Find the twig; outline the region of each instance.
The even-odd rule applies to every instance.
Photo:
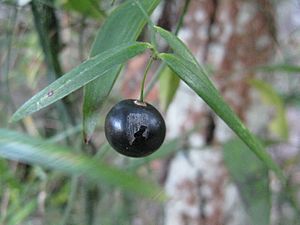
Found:
[[[80,61],[83,61],[84,59],[84,47],[83,49],[84,43],[83,44],[84,38],[84,30],[86,26],[85,27],[86,16],[82,16],[80,19],[80,28],[79,33],[78,46],[79,44],[78,48]]]
[[[1,200],[0,210],[1,218],[0,225],[2,225],[3,221],[4,223],[7,215],[7,209],[9,202],[10,194],[10,190],[9,188],[5,188],[4,192],[3,190],[2,202]]]
[[[145,96],[149,96],[148,95],[153,88],[156,83],[158,80],[160,76],[166,65],[164,62],[162,63],[161,63],[158,69],[151,80],[145,91]],[[187,12],[189,5],[191,1],[190,0],[186,0],[181,14],[178,21],[174,34],[177,35],[178,35],[179,32],[181,27],[182,27],[184,18]]]
[[[6,101],[10,107],[12,111],[16,111],[16,107],[12,98],[10,88],[10,83],[9,78],[10,70],[12,45],[14,37],[14,32],[16,25],[18,14],[18,8],[13,6],[12,13],[9,18],[10,20],[8,26],[8,31],[6,36],[7,42],[7,51],[6,60],[3,67],[3,73],[4,77],[5,89],[4,93],[6,97]],[[25,130],[25,126],[23,122],[19,123],[24,131]]]
[[[183,10],[178,21],[174,34],[177,36],[179,32],[181,27],[182,27],[183,21],[188,9],[190,2],[190,0],[186,0],[184,5]]]
[[[143,102],[144,100],[144,88],[147,75],[148,72],[153,62],[153,57],[152,55],[147,65],[144,73],[143,78],[141,85],[140,101]]]
[[[69,220],[76,198],[79,186],[79,177],[77,176],[73,176],[71,180],[71,191],[69,196],[67,205],[64,212],[63,218],[61,224],[62,225],[66,225]]]
[[[136,3],[139,8],[143,14],[148,23],[149,29],[150,29],[151,39],[151,43],[154,47],[154,50],[157,51],[158,47],[158,45],[156,39],[156,31],[154,27],[155,26],[148,14],[143,7],[139,1],[140,0],[135,0]]]
[[[218,5],[218,0],[214,0],[210,3],[213,5],[213,10],[211,14],[209,19],[209,23],[207,29],[207,35],[208,37],[204,47],[203,54],[203,61],[206,62],[208,57],[209,47],[211,43],[213,38],[212,35],[212,29],[215,22],[217,13]]]
[[[84,186],[85,190],[85,205],[86,223],[84,224],[89,225],[93,225],[95,216],[95,207],[96,203],[98,200],[98,196],[99,192],[96,187],[97,186],[92,187],[86,183]]]

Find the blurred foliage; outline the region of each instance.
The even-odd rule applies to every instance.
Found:
[[[268,171],[265,165],[261,161],[257,159],[254,154],[247,150],[247,147],[244,143],[237,139],[234,139],[224,144],[224,160],[227,167],[232,178],[237,185],[242,200],[244,201],[244,205],[249,216],[250,224],[263,225],[268,225],[270,222],[271,200],[271,195],[269,185],[269,180]]]
[[[276,64],[274,65],[267,65],[259,67],[256,69],[266,72],[276,72],[293,73],[299,73],[300,71],[300,66],[288,64]]]
[[[62,4],[64,8],[71,11],[73,10],[80,13],[82,15],[86,17],[93,17],[96,19],[98,19],[102,17],[106,17],[106,12],[102,9],[100,7],[101,2],[100,2],[97,0],[87,0],[83,1],[73,0],[59,0],[58,3],[58,4]]]
[[[160,89],[160,100],[161,106],[164,111],[167,111],[169,105],[172,101],[175,96],[177,90],[179,86],[180,80],[176,75],[169,67],[165,67],[163,71],[161,73],[159,81]]]
[[[110,151],[104,154],[106,158],[99,157],[103,150],[100,146],[106,146],[102,139],[97,143],[101,149],[82,145],[82,125],[69,124],[70,119],[63,119],[58,107],[50,107],[39,115],[28,117],[17,124],[7,124],[8,118],[16,108],[9,96],[20,96],[17,100],[18,104],[30,95],[52,80],[47,75],[54,57],[62,70],[70,65],[65,65],[66,60],[62,58],[55,58],[59,55],[65,55],[64,51],[69,51],[79,65],[82,54],[87,55],[88,49],[102,20],[111,9],[111,1],[102,2],[96,1],[44,1],[36,1],[39,5],[33,15],[30,10],[33,3],[28,2],[21,8],[15,8],[16,1],[5,2],[0,6],[7,9],[5,14],[7,14],[0,26],[1,31],[0,47],[6,54],[0,55],[1,61],[5,67],[1,67],[1,95],[0,108],[5,110],[0,113],[0,124],[23,131],[33,136],[44,136],[45,140],[39,140],[6,130],[2,130],[0,149],[2,158],[6,153],[10,153],[9,158],[15,158],[19,163],[0,158],[0,196],[1,210],[0,225],[21,224],[29,224],[34,221],[41,224],[88,224],[87,221],[106,221],[105,224],[119,224],[124,220],[129,225],[132,218],[125,212],[132,211],[131,216],[135,214],[137,209],[128,209],[128,201],[133,206],[141,198],[136,196],[136,191],[132,190],[134,194],[128,194],[123,192],[119,185],[105,186],[99,177],[90,177],[99,172],[110,176],[106,169],[100,168],[103,161],[107,164],[112,164],[111,171],[120,172],[121,177],[111,174],[111,179],[134,188],[140,187],[141,195],[148,193],[147,189],[154,194],[151,199],[144,201],[151,205],[160,205],[156,202],[163,197],[163,193],[155,184],[151,174],[142,173],[147,179],[138,178],[138,175],[151,160],[133,163],[129,173],[121,170],[126,159]],[[54,15],[62,27],[58,27],[60,42],[64,44],[54,52],[46,46],[52,46],[51,39],[51,19],[38,20],[41,7],[46,9],[43,14]],[[101,198],[90,199],[96,203],[90,213],[85,213],[90,204],[86,200],[92,192],[100,194]],[[77,100],[73,98],[71,102],[73,110],[72,115],[76,122],[80,115]],[[84,171],[83,167],[91,169],[85,173],[97,185],[91,185],[85,176],[77,177]],[[90,25],[94,32],[84,33],[82,23]],[[138,179],[142,182],[146,182],[144,187],[140,186],[136,180],[131,180],[130,176]],[[60,33],[67,32],[72,32],[68,39]],[[61,151],[63,145],[69,145],[68,154],[66,150]],[[95,158],[86,154],[99,151]],[[61,173],[75,175],[70,179]],[[102,123],[98,128],[102,137],[105,135],[101,132]],[[85,153],[77,156],[79,150]],[[118,6],[118,1],[114,3],[114,7]],[[18,150],[13,155],[13,149]],[[60,71],[54,69],[55,74]],[[55,146],[53,142],[60,143]],[[96,187],[90,191],[91,186]],[[58,11],[63,17],[58,16]],[[108,202],[113,207],[108,207]],[[0,7],[0,13],[4,13]],[[94,218],[88,218],[87,214]],[[49,167],[55,170],[48,170]],[[7,135],[12,135],[9,139]],[[26,161],[26,165],[21,163]]]
[[[288,126],[286,118],[285,108],[284,103],[282,99],[276,92],[272,87],[272,86],[265,82],[260,80],[251,80],[250,83],[253,87],[259,91],[262,99],[264,103],[274,107],[276,111],[274,118],[272,120],[269,125],[269,129],[278,136],[284,140],[287,140],[288,136]]]
[[[19,133],[0,129],[0,155],[5,158],[34,165],[38,165],[53,169],[57,171],[61,171],[67,174],[82,175],[92,181],[103,182],[113,184],[121,188],[127,189],[139,194],[152,197],[160,193],[162,191],[157,187],[149,183],[145,183],[138,178],[116,168],[112,168],[100,162],[82,155],[76,154],[66,147],[50,144],[43,140],[40,140],[28,137]]]

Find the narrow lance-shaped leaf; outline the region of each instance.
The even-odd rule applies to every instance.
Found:
[[[185,59],[193,63],[198,66],[200,66],[199,65],[196,59],[191,52],[180,39],[170,32],[160,27],[156,26],[155,27],[154,27],[156,30],[160,35],[160,36],[164,38],[167,42],[176,55]]]
[[[176,55],[163,53],[158,56],[168,64],[170,68],[174,70],[180,78],[202,98],[213,110],[249,147],[269,168],[275,172],[282,182],[286,183],[286,177],[278,165],[265,150],[260,143],[254,136],[244,125],[224,100],[208,77],[205,70],[201,67],[194,57],[182,41],[173,34],[161,28],[156,28],[158,32],[167,42],[174,51]]]
[[[287,140],[288,136],[288,126],[286,118],[284,103],[282,99],[274,89],[272,86],[265,82],[261,80],[253,79],[254,80],[250,80],[250,84],[254,87],[259,91],[263,101],[264,102],[269,105],[273,106],[276,110],[276,114],[271,121],[270,126],[269,124],[269,129],[283,139]]]
[[[102,26],[96,38],[91,51],[91,57],[122,43],[130,42],[136,40],[146,22],[144,16],[133,0],[129,0],[122,4],[111,13]],[[121,65],[115,67],[107,72],[107,76],[100,77],[93,82],[85,86],[84,91],[83,118],[83,129],[85,138],[88,142],[93,132],[99,119],[99,111],[110,92],[121,69]],[[145,10],[150,14],[156,7],[159,4],[160,0],[139,0]]]
[[[205,69],[205,68],[200,65],[194,56],[191,52],[181,40],[176,36],[170,32],[160,27],[158,27],[156,26],[155,28],[158,33],[165,39],[170,46],[172,50],[173,50],[175,55],[181,58],[193,63],[203,74],[206,74],[206,76],[202,76],[202,79],[206,80],[206,82],[210,82],[210,81],[207,75],[208,74]]]
[[[63,6],[68,10],[72,10],[76,11],[80,13],[86,17],[91,17],[98,18],[106,16],[104,11],[99,7],[99,1],[97,0],[87,0],[83,1],[73,0],[68,0],[63,2]]]
[[[300,66],[296,65],[281,63],[283,64],[267,65],[258,67],[255,69],[265,72],[275,72],[292,73],[299,73],[300,71]]]
[[[268,170],[264,163],[256,157],[248,148],[243,142],[238,139],[235,139],[225,143],[223,152],[224,156],[224,160],[226,165],[233,180],[237,187],[244,205],[250,221],[244,224],[269,225],[270,221],[270,214],[271,204],[269,183]]]
[[[223,99],[220,95],[217,90],[213,85],[211,81],[207,78],[206,74],[201,70],[193,63],[175,55],[163,53],[158,56],[169,65],[168,66],[174,70],[180,78],[202,98],[212,109],[216,114],[220,116],[231,129],[238,135],[263,162],[278,175],[278,177],[285,181],[285,177],[278,165],[274,162],[270,156],[264,149],[258,141],[244,125]]]
[[[172,101],[175,95],[177,90],[180,83],[180,79],[178,77],[169,67],[165,67],[161,74],[160,78],[159,79],[160,92],[159,93],[160,102],[161,106],[164,111],[167,111],[169,105]]]
[[[11,210],[11,215],[8,220],[6,224],[9,225],[22,224],[23,221],[27,219],[30,215],[31,214],[36,210],[37,206],[37,202],[35,199],[29,202],[27,200],[26,204],[19,206],[19,208],[15,209],[12,212]]]
[[[153,198],[158,198],[155,200],[162,200],[164,197],[161,189],[155,184],[145,181],[134,175],[116,168],[107,165],[99,161],[81,154],[77,154],[65,147],[51,144],[45,141],[29,137],[13,131],[2,129],[0,129],[0,156],[11,160],[15,160],[35,165],[39,165],[48,168],[63,172],[69,175],[82,175],[92,181],[97,182],[106,182],[104,183],[115,185],[125,190],[137,193],[143,196]]]
[[[87,60],[75,68],[58,79],[41,91],[35,95],[20,107],[17,111],[13,116],[11,120],[16,121],[37,111],[59,100],[90,82],[95,79],[102,76],[108,76],[107,72],[113,67],[119,65],[123,63],[129,59],[145,51],[151,45],[144,43],[139,43],[135,42],[121,45],[95,56]]]

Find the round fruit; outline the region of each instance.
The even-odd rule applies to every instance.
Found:
[[[128,100],[123,100],[115,105],[109,112],[106,117],[105,124],[105,134],[108,141],[113,148],[121,154],[132,157],[143,157],[152,153],[160,147],[164,140],[166,131],[166,128],[164,120],[160,113],[150,104],[138,100],[126,99]]]

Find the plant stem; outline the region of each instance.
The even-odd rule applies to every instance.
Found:
[[[166,65],[163,61],[159,67],[157,71],[153,77],[151,81],[147,87],[145,92],[145,96],[147,96],[150,92],[159,78]],[[186,0],[181,14],[177,24],[176,27],[174,34],[176,35],[179,33],[181,26],[182,28],[183,21],[188,9],[189,5],[191,1],[190,0]]]
[[[44,53],[45,62],[49,73],[50,79],[53,80],[59,77],[63,74],[61,66],[59,60],[59,53],[61,45],[59,34],[59,29],[58,20],[55,13],[54,9],[44,4],[42,4],[37,0],[33,0],[31,3],[31,7],[35,26],[37,31],[41,47]],[[44,2],[50,2],[49,0]]]
[[[78,51],[80,52],[78,52],[80,60],[80,61],[84,61],[84,33],[85,33],[84,31],[86,26],[85,21],[86,23],[86,17],[84,14],[80,19],[80,23],[79,21],[80,27],[80,31],[78,35]]]
[[[143,102],[144,100],[144,88],[147,75],[148,72],[153,62],[153,57],[152,55],[147,65],[144,73],[142,82],[141,86],[140,101]]]
[[[7,34],[6,35],[6,40],[7,52],[5,62],[2,68],[3,78],[3,95],[5,96],[5,100],[7,104],[7,114],[10,114],[9,110],[15,111],[16,107],[12,98],[10,87],[10,83],[9,79],[10,71],[12,56],[12,46],[14,37],[14,33],[17,22],[18,12],[18,8],[14,6],[11,10],[9,17]],[[20,124],[23,130],[25,130],[25,126],[22,121]]]
[[[166,65],[164,62],[162,62],[157,70],[154,75],[149,84],[146,88],[145,92],[145,96],[149,96],[148,95],[156,83],[160,76]]]
[[[157,45],[155,34],[156,36],[156,31],[154,27],[155,26],[148,14],[145,10],[141,4],[138,0],[135,0],[135,1],[137,5],[140,9],[146,19],[147,20],[151,35],[151,43],[154,47],[154,51],[157,51],[158,47],[158,43]]]
[[[77,176],[73,176],[71,182],[71,191],[69,196],[67,205],[65,210],[64,213],[61,225],[66,225],[69,220],[73,206],[74,205],[77,194],[78,189],[79,185],[79,177]]]
[[[177,35],[179,31],[182,26],[184,18],[187,12],[189,5],[191,1],[190,0],[186,0],[181,14],[176,27],[174,34]]]
[[[86,182],[83,187],[84,188],[85,196],[85,224],[88,225],[92,225],[94,224],[95,216],[95,211],[97,204],[97,203],[99,200],[99,192],[96,185],[92,185],[86,181]]]

